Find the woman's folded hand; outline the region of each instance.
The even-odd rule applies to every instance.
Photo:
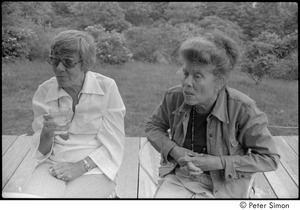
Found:
[[[169,154],[178,162],[178,159],[187,155],[192,156],[196,156],[199,154],[195,152],[193,152],[193,151],[182,147],[176,146],[172,148]]]
[[[58,163],[49,168],[49,172],[50,172],[52,176],[56,177],[58,179],[65,181],[70,181],[80,176],[86,172],[84,168],[84,166],[81,162],[83,161],[81,161],[74,163],[68,162]]]
[[[217,170],[223,168],[220,157],[219,156],[215,156],[204,154],[199,154],[196,156],[185,155],[185,156],[178,159],[178,163],[182,166],[189,165],[187,164],[194,163],[192,164],[198,167],[203,171]]]

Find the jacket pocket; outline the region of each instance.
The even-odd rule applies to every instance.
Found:
[[[237,141],[235,137],[230,137],[230,154],[233,155],[242,154],[239,152],[242,152],[242,147],[238,140]]]
[[[251,189],[253,185],[255,176],[255,173],[241,172],[237,172],[238,176],[238,178],[233,180],[232,182],[225,182],[224,186],[227,192],[231,198],[249,198],[250,196]]]
[[[235,147],[239,145],[239,143],[236,139],[235,137],[230,137],[230,143],[232,147]]]

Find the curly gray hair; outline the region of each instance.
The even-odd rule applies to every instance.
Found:
[[[239,52],[237,44],[231,39],[227,37],[223,34],[215,32],[210,32],[212,33],[207,33],[200,37],[194,37],[187,40],[183,42],[179,49],[179,54],[184,61],[195,63],[213,65],[216,67],[213,71],[213,74],[218,77],[223,76],[227,77],[229,74],[235,67],[238,61],[239,56]]]

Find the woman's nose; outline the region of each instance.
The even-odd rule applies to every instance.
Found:
[[[58,62],[60,63],[56,66],[56,71],[61,71],[59,72],[64,71],[66,70],[64,64],[63,66],[62,62]]]
[[[191,86],[192,86],[192,77],[190,74],[189,76],[185,78],[184,83],[184,85]]]

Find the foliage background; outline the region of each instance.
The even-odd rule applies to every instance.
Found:
[[[293,2],[118,2],[2,2],[1,6],[2,12],[2,112],[2,129],[9,134],[19,131],[12,131],[10,126],[19,120],[27,128],[23,131],[30,132],[31,118],[31,97],[39,84],[53,75],[45,70],[45,60],[49,53],[49,46],[54,36],[63,30],[72,29],[82,30],[89,33],[95,38],[97,45],[97,56],[98,62],[95,70],[119,80],[118,86],[134,93],[134,88],[138,88],[137,94],[153,94],[155,98],[136,96],[122,90],[122,96],[130,108],[127,114],[127,125],[132,124],[134,128],[126,128],[130,135],[135,136],[144,135],[140,119],[150,115],[161,99],[159,94],[178,81],[171,76],[173,71],[178,68],[177,51],[179,44],[189,37],[200,35],[208,31],[220,31],[233,39],[238,43],[241,54],[240,62],[234,75],[233,86],[255,98],[267,113],[271,124],[285,126],[298,126],[298,114],[296,97],[298,81],[298,4]],[[257,94],[268,98],[256,98]],[[274,86],[273,83],[286,85]],[[19,80],[28,80],[27,84]],[[273,88],[279,93],[273,94]],[[287,97],[284,104],[281,99]],[[22,103],[28,104],[22,109]]]
[[[241,70],[247,73],[258,84],[266,77],[276,78],[288,80],[298,80],[298,4],[291,2],[151,2],[5,2],[1,4],[2,10],[2,58],[4,62],[14,62],[20,60],[30,60],[45,59],[49,53],[49,45],[53,37],[62,30],[71,29],[84,30],[93,35],[96,40],[98,49],[98,58],[102,63],[119,64],[134,61],[168,63],[176,61],[176,51],[181,42],[190,37],[200,35],[205,32],[218,30],[229,36],[238,43],[242,54],[241,65]]]

